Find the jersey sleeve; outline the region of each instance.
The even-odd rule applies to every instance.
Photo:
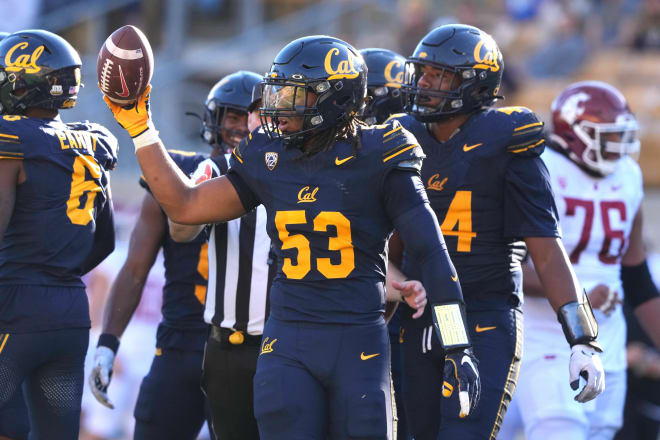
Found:
[[[504,181],[504,226],[503,231],[505,236],[514,237],[560,237],[557,208],[555,204],[548,171],[545,165],[540,157],[528,157],[522,156],[513,158],[509,163],[505,172]]]
[[[249,143],[255,141],[259,138],[251,133],[248,137],[244,138],[241,142],[232,152],[229,163],[230,167],[226,175],[234,187],[246,212],[250,212],[262,203],[256,191],[255,191],[258,184],[255,178],[256,171],[253,166],[256,159],[251,154],[254,150],[254,146]]]
[[[20,128],[15,121],[7,121],[0,117],[0,159],[8,159],[21,160],[25,158],[26,153],[23,148],[23,144],[20,133]]]
[[[381,159],[386,173],[394,169],[406,169],[415,171],[419,173],[421,169],[422,162],[425,156],[415,136],[409,131],[397,120],[393,119],[388,123],[378,126],[378,129],[373,132],[374,137],[373,142],[380,143],[382,147]]]
[[[544,124],[533,111],[525,107],[505,107],[497,110],[501,114],[506,117],[507,122],[503,124],[503,127],[507,127],[509,139],[506,148],[507,152],[516,157],[537,157],[541,155],[545,148]]]

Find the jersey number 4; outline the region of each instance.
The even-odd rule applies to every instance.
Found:
[[[93,218],[95,195],[102,190],[95,179],[101,178],[101,171],[100,167],[95,161],[92,156],[86,155],[75,156],[72,176],[70,194],[67,204],[67,216],[73,224],[84,226],[88,224]],[[86,169],[93,180],[86,180]],[[86,193],[86,200],[83,207],[81,206],[83,202],[82,198]]]
[[[444,236],[455,236],[458,238],[457,247],[457,252],[470,252],[472,239],[476,237],[477,233],[472,231],[471,191],[457,191],[449,207],[446,215],[441,225],[441,229]]]
[[[341,212],[327,211],[322,211],[313,220],[314,231],[327,231],[329,226],[334,226],[337,234],[334,238],[329,236],[328,249],[332,251],[338,251],[340,256],[340,264],[332,264],[330,258],[315,258],[316,269],[328,279],[346,278],[355,269],[354,249],[352,243],[350,222]],[[312,260],[309,240],[302,234],[290,234],[286,225],[301,224],[307,224],[306,211],[301,210],[293,211],[277,211],[275,218],[275,225],[278,231],[279,238],[282,243],[282,250],[297,249],[296,265],[291,258],[284,258],[282,269],[288,279],[302,279],[310,272]]]
[[[612,229],[610,222],[610,210],[618,211],[621,221],[626,221],[626,205],[621,201],[600,201],[600,208],[602,223],[605,238],[598,256],[599,260],[605,264],[617,264],[619,258],[622,254],[626,239],[623,230]],[[581,254],[587,246],[591,236],[591,232],[594,218],[594,210],[595,206],[594,201],[565,197],[566,205],[566,216],[575,216],[577,208],[579,207],[585,210],[584,221],[579,241],[577,245],[570,254],[570,259],[573,264],[577,264]],[[610,254],[611,242],[615,239],[619,240],[619,246],[615,255]]]

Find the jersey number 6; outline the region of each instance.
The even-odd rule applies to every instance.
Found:
[[[93,218],[94,204],[96,193],[102,190],[95,180],[86,180],[86,170],[88,170],[92,179],[98,179],[102,176],[100,167],[91,156],[87,155],[75,156],[72,176],[70,194],[67,204],[67,216],[73,224],[84,226],[88,224]],[[81,207],[82,201],[82,196],[87,194],[84,206]]]

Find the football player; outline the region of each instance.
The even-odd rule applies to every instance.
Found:
[[[397,123],[365,128],[357,118],[366,97],[366,67],[360,54],[346,42],[327,36],[309,36],[291,42],[280,51],[264,79],[262,114],[269,119],[232,152],[232,167],[227,174],[193,187],[172,165],[148,113],[149,89],[132,109],[125,109],[105,99],[116,119],[133,137],[138,159],[153,192],[173,222],[184,224],[214,223],[236,218],[263,203],[267,211],[267,227],[278,258],[278,271],[271,290],[270,315],[265,327],[254,383],[255,412],[262,440],[301,438],[358,438],[391,439],[392,417],[387,329],[383,317],[384,300],[385,244],[395,226],[409,248],[423,259],[421,270],[431,301],[439,307],[437,328],[451,362],[455,362],[470,394],[462,394],[465,412],[472,410],[478,401],[479,378],[465,328],[461,291],[435,217],[428,205],[418,173],[423,155],[415,139]],[[417,308],[414,292],[403,289],[407,302]]]
[[[81,276],[101,262],[114,249],[114,226],[108,173],[115,167],[117,142],[113,135],[103,127],[94,123],[63,123],[58,111],[75,106],[80,86],[81,60],[76,50],[60,36],[43,30],[30,30],[12,33],[0,43],[0,216],[0,366],[2,385],[0,389],[0,414],[22,389],[28,407],[31,438],[67,439],[78,438],[85,357],[88,344],[90,320],[87,298]]]
[[[94,368],[89,379],[92,391],[99,402],[108,407],[113,407],[106,393],[111,379],[112,367],[121,337],[140,301],[145,281],[160,249],[163,249],[166,282],[163,291],[162,321],[157,332],[157,345],[151,369],[142,382],[135,410],[135,439],[158,439],[163,438],[196,439],[208,413],[206,400],[199,386],[204,346],[207,338],[208,328],[203,319],[208,273],[207,234],[199,234],[196,239],[188,243],[176,243],[168,232],[167,217],[150,191],[147,180],[143,178],[139,182],[147,191],[143,199],[140,215],[132,233],[127,259],[112,286],[104,314],[103,332],[100,336],[94,359]],[[251,102],[252,88],[261,82],[261,76],[251,72],[239,71],[223,78],[213,86],[206,101],[201,135],[212,147],[211,157],[222,155],[227,147],[236,143],[235,134],[247,131],[247,109]],[[184,174],[191,175],[207,155],[178,151],[170,151],[169,155]]]
[[[599,325],[599,338],[604,350],[602,357],[607,386],[605,392],[589,405],[581,405],[573,400],[570,390],[554,385],[569,378],[565,366],[568,356],[558,343],[561,328],[544,296],[544,290],[533,264],[524,265],[525,316],[525,353],[513,410],[520,415],[507,420],[507,436],[511,436],[508,425],[514,425],[517,417],[523,424],[527,439],[543,439],[550,435],[573,439],[612,439],[621,426],[626,392],[626,324],[621,305],[623,299],[634,309],[641,323],[655,342],[660,344],[660,326],[656,317],[660,315],[660,297],[648,270],[642,238],[642,214],[640,208],[643,196],[642,174],[633,157],[639,152],[638,125],[623,95],[611,85],[596,80],[570,84],[552,103],[552,128],[549,134],[549,147],[541,157],[549,170],[556,203],[559,209],[563,240],[580,283],[586,288]]]
[[[522,314],[520,309],[522,289],[521,257],[527,245],[553,308],[557,311],[572,352],[570,360],[571,384],[576,389],[580,372],[589,378],[577,397],[580,401],[592,400],[604,387],[596,327],[591,310],[578,285],[559,237],[556,211],[545,167],[539,156],[544,149],[543,125],[532,111],[523,107],[491,108],[498,97],[503,67],[502,55],[491,36],[472,26],[451,24],[435,28],[422,39],[408,60],[404,84],[407,114],[394,118],[417,137],[426,157],[421,173],[432,207],[438,218],[465,294],[469,335],[483,375],[481,407],[464,421],[457,410],[456,381],[446,381],[456,366],[445,361],[445,352],[432,340],[432,311],[424,318],[413,322],[402,313],[404,368],[404,398],[410,431],[416,439],[456,438],[471,439],[495,438],[515,386],[522,352]],[[418,278],[421,259],[406,248],[402,270],[409,278]]]
[[[368,68],[367,87],[367,93],[369,100],[364,108],[362,118],[367,125],[381,124],[393,114],[402,113],[404,103],[401,91],[404,75],[405,58],[391,50],[378,48],[368,48],[359,50]]]
[[[362,118],[368,125],[381,124],[393,114],[402,113],[404,103],[401,88],[403,80],[403,71],[406,61],[404,57],[388,49],[374,48],[368,48],[360,50],[368,69],[367,84],[367,95],[369,99],[363,111]],[[397,440],[405,440],[409,438],[406,424],[401,387],[401,359],[399,339],[400,327],[400,321],[398,311],[398,301],[394,302],[388,301],[386,311],[390,340],[392,377],[397,414]],[[401,261],[401,250],[400,241],[389,241],[388,248],[388,272],[397,271]],[[389,294],[394,288],[388,283],[386,287]],[[398,266],[392,266],[392,261],[396,262]]]

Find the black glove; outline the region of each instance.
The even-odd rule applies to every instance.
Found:
[[[473,352],[471,347],[448,351],[445,356],[443,389],[442,392],[444,398],[449,399],[442,404],[444,413],[455,417],[457,412],[460,418],[465,418],[474,411],[479,402],[481,385],[478,367],[478,361]]]

